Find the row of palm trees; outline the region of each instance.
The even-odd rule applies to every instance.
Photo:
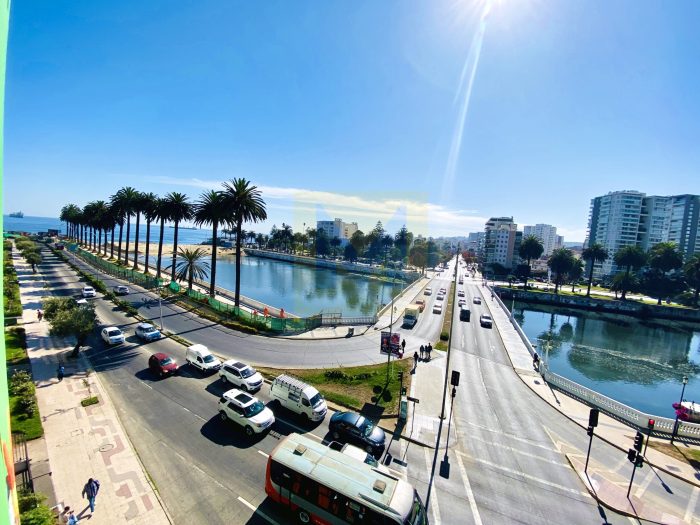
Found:
[[[81,208],[73,203],[63,207],[60,214],[60,220],[67,223],[69,237],[74,239],[107,257],[109,236],[109,258],[115,258],[115,236],[118,229],[117,262],[128,267],[131,263],[134,270],[139,270],[138,251],[140,222],[142,217],[146,224],[145,259],[147,265],[149,260],[152,224],[159,225],[159,235],[156,268],[156,278],[161,278],[163,240],[165,223],[173,223],[174,232],[171,270],[171,280],[176,281],[179,225],[184,221],[192,221],[198,225],[211,225],[213,232],[209,295],[214,298],[215,291],[218,230],[222,225],[230,229],[224,231],[234,233],[236,241],[236,266],[235,305],[239,306],[240,282],[241,244],[244,240],[243,223],[264,221],[267,217],[266,208],[260,190],[245,179],[236,178],[222,184],[222,190],[206,190],[194,203],[183,193],[175,192],[159,197],[152,193],[140,192],[129,186],[119,190],[107,200],[92,201]],[[131,218],[135,216],[135,234],[132,264],[129,260],[129,250]],[[126,223],[125,251],[122,258],[123,227]]]

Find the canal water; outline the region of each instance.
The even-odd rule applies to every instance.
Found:
[[[538,346],[538,351],[544,360],[546,341],[550,342],[549,361],[550,370],[622,403],[653,415],[676,417],[672,404],[679,401],[682,389],[682,379],[685,374],[689,379],[684,395],[685,399],[700,401],[700,326],[664,320],[644,321],[631,317],[521,303],[516,301],[513,308],[515,317],[530,340]]]

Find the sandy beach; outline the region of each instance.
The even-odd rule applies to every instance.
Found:
[[[199,249],[209,256],[211,255],[212,245],[185,244],[178,244],[178,251],[181,249],[185,250],[187,249],[192,250]],[[235,256],[235,248],[227,248],[217,247],[217,256]],[[162,250],[162,256],[164,259],[172,257],[173,248],[173,244],[164,244]],[[158,244],[151,241],[149,248],[149,257],[156,257],[158,253]],[[139,256],[143,256],[145,253],[145,243],[140,241],[138,248]],[[129,249],[130,257],[131,259],[133,252],[133,243],[130,243]],[[118,245],[115,241],[114,251],[116,256]],[[125,243],[122,243],[122,258],[124,255]],[[109,245],[108,247],[108,254],[109,252]]]

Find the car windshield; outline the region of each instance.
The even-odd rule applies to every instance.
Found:
[[[250,367],[243,368],[245,369],[240,370],[241,375],[243,378],[247,378],[252,376],[256,373],[255,369],[254,369]]]
[[[254,403],[243,408],[246,417],[252,417],[260,413],[264,410],[265,406],[261,401],[257,400]]]
[[[112,337],[115,336],[121,335],[121,334],[120,330],[116,329],[114,330],[112,330],[108,331],[108,335]]]
[[[160,365],[165,366],[173,363],[173,359],[171,357],[167,357],[160,360]]]
[[[156,328],[152,326],[148,326],[143,328],[144,333],[150,334],[156,332],[157,332]]]
[[[215,359],[213,355],[211,354],[207,354],[209,355],[204,356],[203,360],[205,363],[209,363],[214,361]]]
[[[310,400],[311,407],[315,407],[323,401],[323,396],[319,393],[315,394]]]
[[[365,421],[360,428],[362,435],[366,436],[370,436],[373,430],[374,426],[371,422],[367,421]]]

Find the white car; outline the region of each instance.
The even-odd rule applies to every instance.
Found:
[[[143,340],[148,341],[159,340],[162,336],[161,332],[157,329],[152,324],[146,323],[139,323],[136,328],[135,331],[136,336]]]
[[[432,289],[430,287],[426,287],[423,294],[427,296],[432,295]]]
[[[473,299],[473,303],[476,304],[481,304],[481,298],[477,297],[474,297]]]
[[[390,473],[390,470],[382,464],[380,464],[374,456],[370,453],[361,448],[349,443],[343,444],[336,442],[331,442],[329,445],[332,449],[337,450],[348,456],[365,463],[385,473]]]
[[[234,359],[230,359],[222,363],[219,373],[221,379],[224,384],[231,383],[235,386],[241,388],[246,391],[255,391],[260,389],[263,383],[263,376],[253,368],[245,364]]]
[[[466,304],[466,300],[462,298],[463,299],[459,299],[458,303],[458,307],[459,305],[460,307]]]
[[[436,296],[436,300],[439,301],[443,301],[444,299],[444,295],[442,294],[440,294]]]
[[[90,286],[84,286],[82,290],[82,295],[84,298],[91,297],[96,297],[96,292],[94,288]]]
[[[486,327],[491,328],[492,326],[492,318],[488,315],[484,314],[480,316],[480,324],[482,327]]]
[[[127,286],[123,285],[118,285],[113,287],[113,292],[117,295],[127,295],[130,293],[130,289]]]
[[[465,293],[464,290],[458,290],[457,294],[459,298],[460,297],[465,297]]]
[[[444,295],[445,293],[446,295],[446,290],[444,287],[439,289],[439,293]]]
[[[224,421],[231,420],[243,427],[246,435],[250,436],[263,432],[271,426],[275,421],[273,412],[254,396],[234,388],[224,393],[219,402],[219,412],[220,418]]]
[[[119,328],[115,327],[106,327],[101,331],[101,335],[104,341],[109,344],[112,345],[120,344],[125,342],[125,338],[123,332]]]
[[[442,305],[440,304],[436,304],[433,306],[433,310],[432,310],[434,314],[441,314],[442,310]]]

